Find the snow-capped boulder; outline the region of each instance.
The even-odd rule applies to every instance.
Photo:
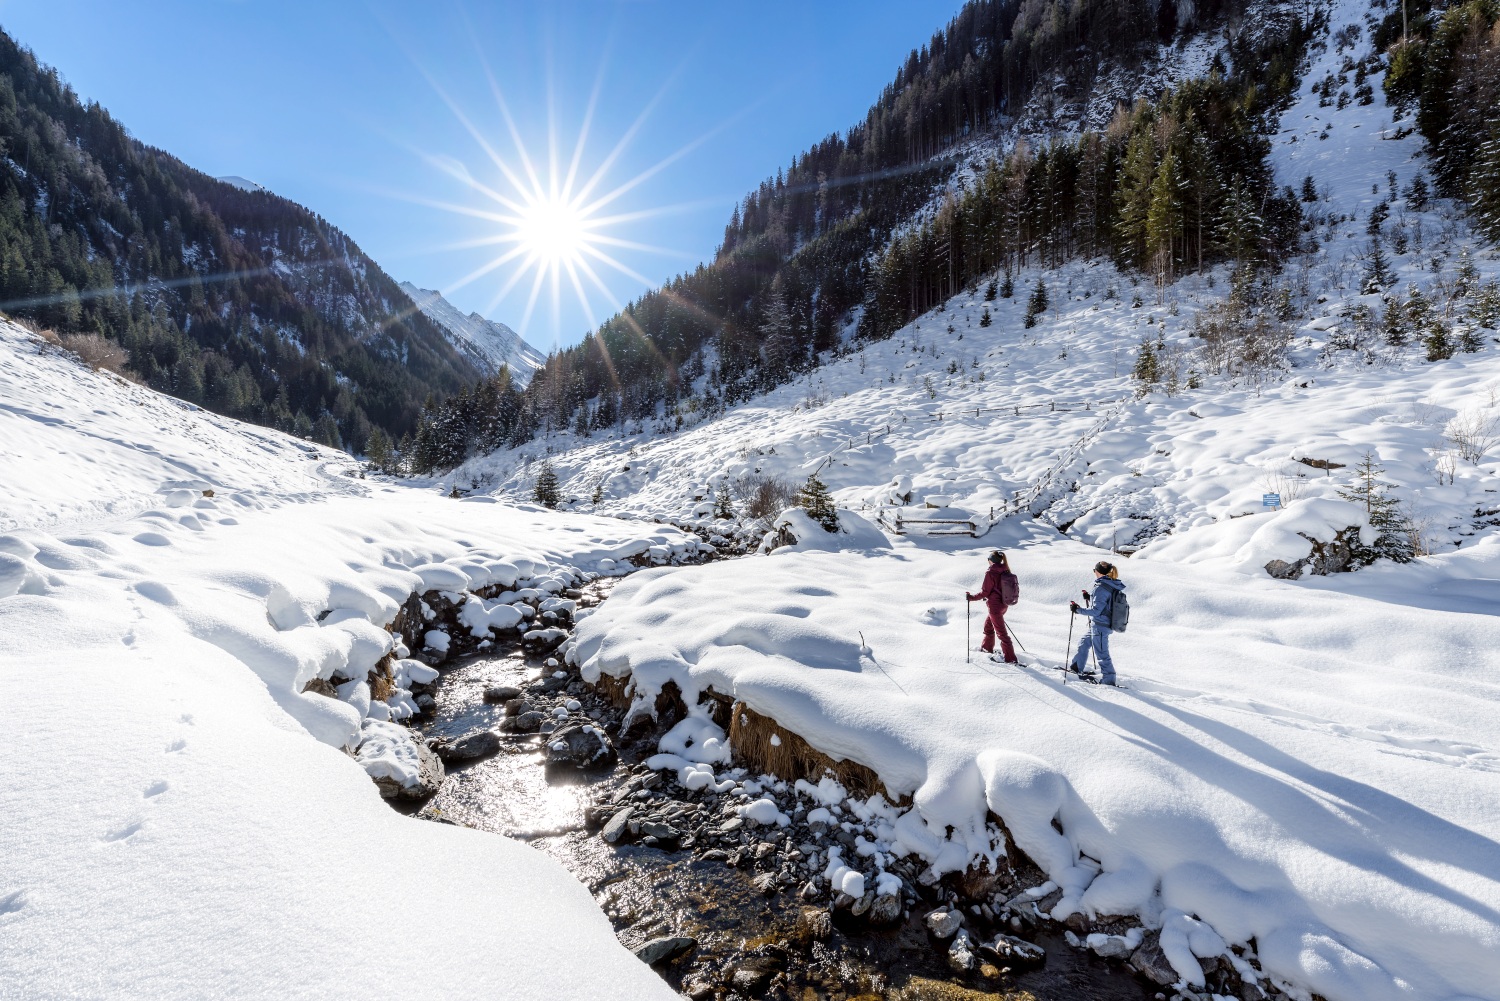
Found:
[[[878,550],[891,548],[889,540],[874,524],[854,512],[841,510],[837,512],[839,528],[837,532],[829,532],[800,508],[790,508],[780,514],[760,545],[760,553],[782,552],[860,550]]]
[[[434,794],[441,784],[445,774],[442,762],[434,752],[414,737],[411,731],[397,724],[367,718],[361,726],[361,739],[355,757],[375,782],[384,798],[422,799]]]

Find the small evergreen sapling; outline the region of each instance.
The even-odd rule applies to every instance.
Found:
[[[837,532],[839,528],[836,508],[826,485],[813,473],[797,494],[797,505],[807,511],[810,517],[830,533]]]
[[[1401,563],[1411,562],[1415,554],[1409,522],[1401,512],[1397,501],[1390,496],[1391,484],[1381,479],[1384,469],[1375,462],[1371,453],[1367,452],[1353,471],[1351,484],[1339,490],[1340,497],[1364,507],[1369,523],[1376,533],[1375,541],[1368,547],[1357,541],[1351,551],[1358,566],[1367,566],[1382,558]]]
[[[987,303],[995,300],[999,290],[999,285],[997,280],[992,279],[987,286],[985,292],[984,299]]]
[[[533,498],[535,502],[551,509],[556,509],[560,501],[560,494],[558,478],[550,462],[543,462],[535,483]]]
[[[721,520],[733,520],[735,516],[728,488],[724,487],[715,491],[714,518]]]
[[[989,327],[993,321],[988,307],[987,306],[983,309],[980,321],[980,327]],[[1028,327],[1032,324],[1028,323]]]

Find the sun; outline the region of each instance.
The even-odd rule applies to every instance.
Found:
[[[608,178],[662,95],[647,105],[603,157],[584,156],[604,80],[602,65],[569,155],[558,148],[558,128],[549,107],[546,142],[529,149],[489,66],[483,68],[512,149],[502,154],[494,130],[483,128],[424,70],[430,85],[483,152],[488,163],[472,165],[406,144],[409,150],[464,186],[475,197],[473,202],[456,204],[401,192],[398,197],[484,221],[488,234],[450,244],[447,249],[496,248],[496,255],[440,289],[444,296],[478,281],[496,287],[484,312],[491,312],[515,290],[526,298],[516,330],[526,336],[544,290],[551,302],[555,336],[561,296],[574,297],[591,329],[599,327],[599,305],[617,313],[627,307],[605,278],[624,279],[640,289],[659,284],[624,263],[618,255],[627,252],[691,259],[691,255],[621,237],[618,229],[669,213],[695,210],[713,202],[621,209],[624,197],[731,125],[735,116],[620,182]],[[585,160],[593,160],[592,170],[585,169]]]
[[[555,266],[580,263],[589,235],[589,220],[582,206],[559,197],[550,196],[531,200],[516,214],[513,229],[516,240],[533,261],[546,265]]]

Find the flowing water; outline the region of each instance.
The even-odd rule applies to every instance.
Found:
[[[1019,975],[990,968],[955,974],[921,923],[920,906],[898,927],[877,930],[841,911],[820,934],[809,934],[805,904],[790,887],[768,893],[752,884],[754,864],[733,865],[688,843],[675,852],[640,844],[609,845],[600,836],[593,806],[616,797],[638,761],[655,750],[656,733],[619,746],[621,761],[611,768],[584,774],[547,767],[543,735],[502,734],[500,753],[481,760],[452,765],[440,791],[417,812],[423,818],[490,831],[526,841],[558,860],[588,888],[630,949],[662,936],[689,936],[697,942],[683,957],[657,966],[671,986],[697,999],[788,998],[797,1001],[979,1001],[983,999],[1145,999],[1154,994],[1121,966],[1069,947],[1056,932],[1042,931],[1030,936],[1048,952],[1045,966]],[[420,729],[431,739],[460,736],[477,728],[499,730],[504,707],[483,701],[486,687],[514,685],[540,710],[571,698],[606,728],[622,714],[570,674],[564,679],[518,648],[461,662],[445,670],[433,692],[438,706],[426,715]],[[690,798],[669,781],[649,795],[655,809],[673,810],[672,794]],[[586,590],[581,605],[598,603],[608,591],[597,584]]]

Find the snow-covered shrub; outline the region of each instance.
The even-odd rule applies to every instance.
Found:
[[[62,346],[74,354],[84,363],[94,370],[106,370],[119,375],[124,373],[128,360],[128,352],[116,342],[98,334],[88,333],[84,334],[65,334],[61,336]]]
[[[1229,298],[1202,310],[1196,315],[1193,332],[1202,342],[1202,355],[1209,371],[1241,378],[1257,386],[1286,368],[1286,353],[1291,337],[1290,328],[1274,316],[1250,280],[1236,279],[1236,289]]]
[[[746,515],[753,519],[770,519],[790,505],[796,497],[797,489],[786,479],[773,475],[753,473],[738,476],[731,485],[734,497]]]
[[[1474,408],[1462,411],[1449,420],[1444,429],[1444,436],[1461,459],[1476,464],[1500,441],[1500,416],[1492,409]]]

